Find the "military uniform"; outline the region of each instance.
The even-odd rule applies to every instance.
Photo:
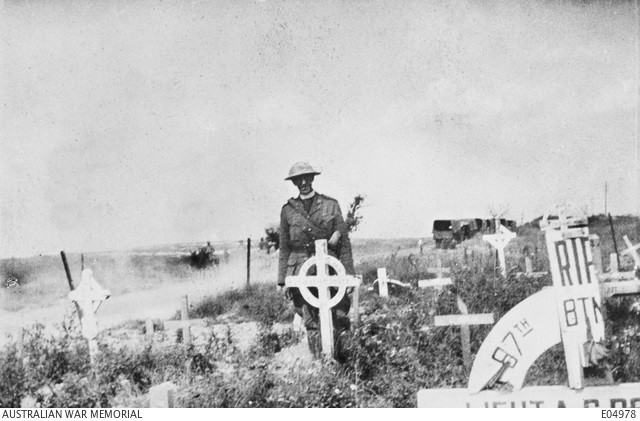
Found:
[[[339,259],[349,275],[355,275],[350,241],[348,237],[348,229],[344,221],[339,204],[334,198],[317,193],[313,197],[309,212],[305,210],[302,199],[298,198],[292,198],[282,207],[280,226],[280,247],[278,285],[284,286],[286,276],[298,275],[300,268],[305,261],[315,254],[315,240],[324,239],[329,240],[335,231],[340,231],[340,241],[336,247],[329,246],[329,254]],[[319,318],[318,309],[308,304],[304,299],[297,288],[291,288],[291,297],[295,310],[302,318],[308,333],[310,349],[315,356],[320,355]],[[349,330],[350,324],[348,314],[351,302],[349,297],[346,293],[344,297],[333,309],[333,316],[336,339],[336,347],[339,353],[341,334]],[[317,295],[317,290],[310,288],[312,294]],[[334,288],[331,294],[335,294]],[[311,275],[316,273],[307,273]]]

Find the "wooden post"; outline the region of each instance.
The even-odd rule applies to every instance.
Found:
[[[71,291],[75,290],[74,289],[74,287],[73,282],[68,263],[66,257],[65,251],[61,251],[60,253],[68,282]]]
[[[74,286],[71,274],[67,260],[65,252],[61,251],[60,253],[68,282],[69,287],[71,292],[74,290]],[[82,310],[78,303],[74,301],[75,306],[78,316],[81,326],[82,322],[83,315]]]
[[[615,231],[613,221],[611,214],[608,214],[608,218],[609,220],[612,237],[614,248],[616,260],[616,267],[618,268],[620,267],[619,254],[617,243],[615,235]]]
[[[188,296],[184,295],[182,300],[181,311],[181,321],[187,325],[189,319]],[[182,328],[183,342],[184,344],[189,345],[191,344],[191,338],[190,329],[188,325]]]
[[[146,319],[145,324],[145,335],[146,339],[152,342],[153,341],[154,333],[154,328],[153,321],[150,319]]]
[[[247,273],[246,284],[247,288],[249,288],[250,284],[250,272],[251,252],[251,238],[247,238],[247,254],[246,273]]]

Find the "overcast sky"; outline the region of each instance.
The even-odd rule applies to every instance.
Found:
[[[604,211],[604,182],[609,184],[609,212],[639,214],[636,123],[638,70],[636,9],[633,2],[481,1],[335,1],[331,2],[247,1],[6,1],[1,38],[3,64],[1,156],[2,256],[66,250],[100,250],[172,242],[258,238],[267,224],[277,222],[282,204],[296,192],[284,179],[292,163],[304,159],[321,168],[315,189],[338,199],[344,212],[355,194],[367,195],[357,237],[423,236],[430,233],[433,218],[488,217],[489,208],[508,203],[512,219],[531,219],[565,199],[597,212]]]

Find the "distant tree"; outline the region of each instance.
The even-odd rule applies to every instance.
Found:
[[[506,216],[510,211],[510,207],[508,204],[502,203],[503,204],[495,205],[493,204],[489,206],[488,211],[488,212],[492,219],[501,219],[506,217]]]
[[[273,246],[275,251],[279,249],[279,240],[280,236],[279,231],[279,227],[275,225],[268,226],[270,227],[265,228],[266,239],[267,243],[267,247],[269,247]]]
[[[353,201],[350,205],[348,213],[347,212],[346,222],[349,232],[353,232],[356,231],[358,226],[362,219],[362,215],[358,214],[365,199],[366,196],[360,195],[355,196]]]

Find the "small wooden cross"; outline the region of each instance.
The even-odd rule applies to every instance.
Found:
[[[420,288],[428,288],[432,287],[437,289],[439,292],[445,286],[452,284],[452,278],[443,278],[442,275],[450,273],[450,268],[443,268],[441,259],[438,256],[436,263],[436,268],[427,268],[428,273],[436,274],[436,279],[422,280],[417,281]]]
[[[447,279],[442,276],[450,273],[450,268],[446,268],[442,267],[442,262],[440,257],[437,257],[436,266],[435,268],[427,268],[427,272],[429,273],[436,274],[437,278],[435,279]]]
[[[88,340],[90,355],[92,362],[97,352],[97,345],[96,338],[99,332],[96,313],[103,301],[110,297],[110,292],[100,286],[94,278],[91,268],[82,270],[82,277],[80,285],[68,294],[68,298],[76,303],[79,307],[81,311],[80,318],[82,335]]]
[[[404,287],[410,287],[410,285],[399,281],[388,278],[386,268],[377,268],[377,275],[379,277],[375,280],[373,284],[378,283],[379,287],[379,292],[381,297],[388,297],[388,284],[390,283],[398,285]]]
[[[461,314],[452,314],[441,316],[435,316],[434,321],[434,326],[460,326],[460,339],[462,343],[462,360],[467,369],[471,369],[471,332],[468,325],[492,325],[494,322],[493,313],[470,314],[464,301],[459,297],[457,297],[458,309]]]
[[[512,232],[505,227],[501,223],[498,229],[499,233],[493,234],[483,235],[483,240],[488,242],[497,249],[502,274],[506,277],[506,263],[504,250],[509,241],[516,238],[516,234]]]
[[[208,321],[205,319],[189,319],[188,302],[188,296],[184,295],[181,302],[181,306],[180,310],[181,320],[173,320],[164,322],[164,328],[167,330],[182,329],[183,344],[187,345],[191,344],[191,336],[190,327],[195,326],[204,327],[208,325]]]
[[[635,269],[640,268],[640,255],[639,255],[637,250],[640,249],[640,243],[635,245],[632,244],[627,235],[624,235],[623,238],[628,247],[627,249],[622,252],[622,254],[626,254],[631,255],[634,260],[635,265]]]
[[[437,301],[440,293],[445,286],[454,284],[451,278],[443,278],[437,277],[439,278],[418,281],[418,287],[423,289],[430,288],[434,288],[435,292],[431,296],[431,308],[429,311],[429,321],[431,325],[436,312]],[[429,330],[427,328],[422,330]]]
[[[325,355],[332,356],[334,347],[333,332],[333,321],[331,308],[338,304],[345,295],[347,287],[358,287],[361,283],[357,277],[346,275],[346,270],[338,259],[327,253],[327,240],[315,240],[315,246],[316,254],[303,263],[298,276],[286,276],[285,281],[285,287],[297,287],[304,299],[311,305],[319,309],[322,349]],[[313,266],[316,266],[317,276],[306,275]],[[330,295],[330,287],[337,287],[338,291],[332,298]],[[318,298],[312,294],[309,288],[318,288]],[[338,275],[329,275],[328,266],[335,270]]]
[[[469,325],[475,325],[494,324],[494,317],[492,313],[470,314],[469,315],[467,307],[460,297],[457,297],[457,306],[462,315],[449,315],[435,316],[434,321],[434,326],[452,326],[457,325],[461,327],[461,337],[463,356],[463,361],[466,368],[470,369],[472,364],[470,346],[470,330]]]

